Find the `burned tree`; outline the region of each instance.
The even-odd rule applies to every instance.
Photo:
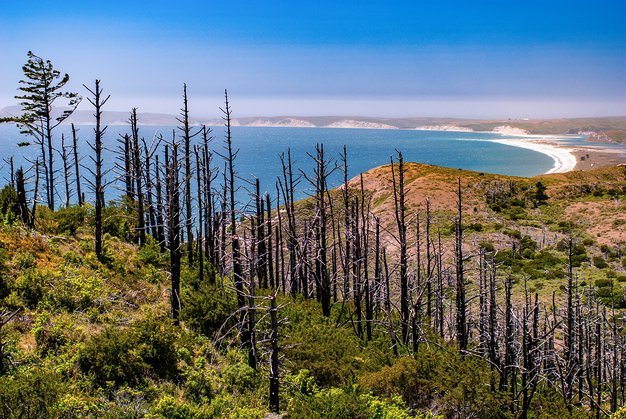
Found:
[[[398,179],[396,184],[396,170],[392,157],[391,164],[393,187],[395,217],[398,230],[398,238],[400,249],[400,280],[401,296],[400,296],[402,331],[402,338],[404,344],[408,343],[409,333],[408,277],[407,266],[407,230],[405,218],[405,201],[404,178],[404,166],[402,153],[398,152],[398,166],[397,170],[398,174]]]
[[[78,141],[77,130],[72,122],[72,125],[71,123],[73,151],[75,174],[75,181],[78,205],[82,206],[84,202],[81,186],[80,169],[78,151]]]
[[[103,166],[103,158],[102,154],[103,148],[102,139],[107,127],[101,127],[102,108],[111,97],[102,98],[102,89],[100,86],[100,80],[96,80],[94,89],[92,90],[83,85],[93,97],[88,99],[95,109],[94,117],[96,121],[96,125],[94,129],[95,137],[94,143],[89,145],[95,154],[91,158],[95,168],[89,170],[94,177],[94,181],[90,182],[95,198],[95,252],[98,259],[103,261],[102,224],[102,211],[105,205],[104,194],[105,184],[103,180],[104,173]]]
[[[180,294],[181,253],[180,234],[180,186],[179,175],[180,167],[178,159],[178,145],[173,134],[172,143],[165,147],[165,163],[167,215],[168,247],[170,256],[171,296],[171,314],[175,325],[179,325],[179,315],[181,307]]]

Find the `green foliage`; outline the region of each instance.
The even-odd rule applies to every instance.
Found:
[[[612,286],[613,285],[613,281],[610,279],[604,279],[600,278],[595,281],[595,286],[599,288],[608,287]]]
[[[608,266],[607,262],[605,261],[603,257],[599,256],[594,256],[592,259],[593,265],[598,268],[601,269],[607,268]]]
[[[152,413],[154,415],[159,418],[176,419],[201,418],[202,416],[198,414],[197,409],[193,406],[168,395],[164,395],[157,403]]]
[[[31,308],[36,308],[38,304],[44,297],[47,294],[49,281],[45,273],[33,267],[25,270],[17,277],[12,285],[13,292],[19,297],[19,304]]]
[[[549,196],[545,193],[547,188],[543,184],[542,182],[536,182],[535,187],[534,200],[536,205],[545,205],[547,200],[548,200]]]
[[[138,322],[133,325],[132,334],[134,338],[141,357],[148,367],[150,371],[160,378],[174,379],[179,373],[177,363],[178,359],[177,350],[177,336],[178,330],[172,326],[169,319],[162,317],[160,318],[153,315],[148,315],[142,321]]]
[[[90,375],[93,381],[100,386],[105,386],[110,382],[117,386],[125,384],[133,386],[142,383],[146,376],[152,374],[160,378],[174,378],[178,372],[176,348],[176,335],[171,325],[160,319],[148,317],[144,320],[126,328],[107,327],[100,333],[92,337],[79,351],[78,364],[82,371]]]
[[[91,378],[97,385],[104,386],[111,383],[117,386],[127,384],[132,386],[141,383],[144,379],[144,372],[147,368],[136,346],[137,342],[133,335],[129,330],[108,325],[103,331],[89,339],[79,353],[78,362],[79,367],[84,373],[89,374]]]
[[[495,247],[492,242],[486,241],[481,241],[479,244],[479,246],[482,250],[483,248],[486,253],[491,253],[495,252]]]
[[[611,417],[611,419],[626,419],[626,406],[623,406],[623,407],[617,410]]]
[[[385,367],[378,371],[364,375],[360,382],[373,390],[378,395],[389,397],[395,394],[400,395],[406,404],[413,409],[433,409],[442,413],[446,417],[501,417],[507,410],[507,395],[491,391],[484,385],[494,378],[485,361],[474,358],[463,358],[453,350],[424,348],[416,358],[404,357],[397,360],[393,365]],[[466,372],[472,370],[472,375]]]
[[[148,235],[146,237],[146,243],[140,248],[138,253],[139,259],[143,264],[154,266],[158,266],[162,265],[164,260],[164,256],[158,243],[152,236]]]
[[[97,305],[105,297],[107,293],[104,286],[104,282],[101,276],[96,274],[85,276],[75,268],[67,267],[63,276],[55,280],[55,292],[49,294],[49,300],[54,307],[62,308],[70,312],[77,310],[84,311]]]
[[[18,196],[16,191],[9,185],[7,185],[0,190],[0,215],[2,215],[5,221],[5,224],[12,224],[12,222],[16,217],[19,211],[18,204]]]
[[[307,369],[315,379],[317,384],[322,386],[341,385],[350,381],[360,369],[367,369],[366,356],[362,356],[362,351],[358,340],[351,329],[338,327],[334,321],[323,317],[319,309],[311,303],[298,300],[297,302],[285,308],[284,315],[290,319],[289,325],[283,333],[288,336],[285,351],[288,359],[299,369]]]
[[[51,370],[39,367],[20,368],[15,374],[0,376],[0,416],[4,418],[34,418],[32,419],[57,417],[57,404],[62,395],[68,390],[67,381],[59,374]]]
[[[75,235],[79,228],[84,225],[87,215],[87,208],[83,206],[71,206],[69,207],[61,208],[53,213],[52,218],[57,224],[55,234],[64,234]]]
[[[112,201],[102,209],[102,218],[103,222],[102,227],[103,234],[108,234],[108,235],[129,241],[134,241],[136,237],[135,230],[136,224],[136,214],[133,208],[126,201],[120,202]]]
[[[306,417],[317,418],[346,418],[367,419],[371,418],[380,419],[399,419],[412,417],[406,409],[401,400],[395,399],[380,399],[361,387],[354,385],[343,388],[336,388],[324,389],[312,395],[291,398],[287,408],[287,418],[302,418]]]
[[[260,375],[254,370],[242,359],[238,357],[237,361],[228,365],[226,369],[223,371],[222,376],[227,389],[231,393],[236,392],[242,394],[257,388],[260,383]]]
[[[50,318],[50,314],[46,312],[42,312],[36,319],[33,326],[33,332],[39,353],[43,355],[53,354],[57,354],[60,348],[64,346],[67,342],[67,337],[65,332],[68,325],[63,322],[57,322],[53,323]]]
[[[197,275],[186,272],[182,281],[183,285],[182,294],[184,303],[181,313],[181,318],[191,329],[208,337],[213,337],[215,333],[219,331],[223,325],[226,331],[232,326],[237,319],[231,315],[237,310],[237,302],[235,293],[218,285],[211,285],[206,278],[203,282],[199,281]],[[217,275],[214,269],[210,268],[206,273],[207,277]]]

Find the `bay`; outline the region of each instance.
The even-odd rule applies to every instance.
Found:
[[[295,170],[313,175],[314,163],[309,154],[315,154],[315,144],[323,144],[327,158],[340,165],[340,155],[345,143],[348,154],[349,177],[390,162],[390,156],[397,158],[397,151],[401,151],[406,161],[484,172],[526,177],[544,173],[553,167],[553,159],[543,154],[529,150],[496,143],[491,141],[508,137],[494,133],[325,128],[250,127],[238,126],[232,128],[233,145],[238,150],[236,168],[240,188],[237,192],[238,200],[244,205],[250,202],[248,191],[252,189],[249,183],[259,178],[262,190],[274,195],[276,179],[282,172],[280,155],[290,149]],[[16,167],[30,165],[27,161],[35,159],[39,151],[36,146],[18,147],[17,143],[31,140],[20,134],[16,127],[5,124],[0,126],[0,158],[5,160],[14,155]],[[113,125],[108,127],[104,137],[106,168],[112,168],[118,151],[120,136],[130,131],[127,125]],[[174,131],[179,137],[180,131],[171,126],[153,126],[145,125],[140,127],[140,135],[149,144],[161,135],[165,141],[170,141]],[[82,157],[82,164],[87,168],[94,166],[90,158],[92,152],[86,143],[93,141],[93,126],[83,125],[79,127],[79,152]],[[213,138],[211,144],[216,170],[223,168],[223,159],[216,154],[224,152],[225,127],[211,127]],[[70,126],[60,126],[55,133],[55,142],[59,150],[61,133],[66,136],[66,144],[71,143]],[[302,177],[296,192],[296,199],[305,197],[312,189]],[[339,186],[342,182],[342,173],[338,169],[329,177],[329,187]],[[107,188],[106,199],[111,200],[120,196],[119,183]],[[6,183],[10,172],[9,166],[3,161],[0,165],[0,176]],[[65,195],[60,173],[57,173],[57,190],[60,196]],[[55,167],[60,169],[62,163],[58,153],[55,157]],[[112,182],[116,176],[113,170],[107,176],[107,181]],[[200,142],[200,136],[196,136],[193,141]],[[81,175],[89,176],[84,168]]]

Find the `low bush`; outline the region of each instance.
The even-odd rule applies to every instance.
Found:
[[[42,367],[21,367],[13,374],[0,376],[0,417],[7,418],[47,418],[58,417],[58,403],[60,399],[68,390],[67,381],[60,374]]]
[[[126,385],[134,386],[142,383],[146,376],[154,376],[160,378],[174,378],[178,373],[175,331],[168,321],[153,317],[149,317],[144,320],[128,327],[120,328],[108,326],[100,333],[92,337],[79,351],[78,364],[82,371],[89,375],[97,385],[106,386],[108,382],[112,382],[115,386]]]

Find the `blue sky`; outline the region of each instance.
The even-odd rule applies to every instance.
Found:
[[[396,116],[540,117],[626,114],[626,1],[592,1],[321,1],[309,2],[287,1],[66,1],[54,2],[43,1],[5,2],[0,11],[0,106],[16,103],[12,98],[29,48],[72,76],[73,87],[82,93],[82,84],[100,78],[106,91],[112,95],[109,109],[125,110],[134,105],[145,111],[178,112],[183,81],[188,83],[193,114],[217,115],[224,87],[229,89],[237,115],[309,115],[338,114]]]

